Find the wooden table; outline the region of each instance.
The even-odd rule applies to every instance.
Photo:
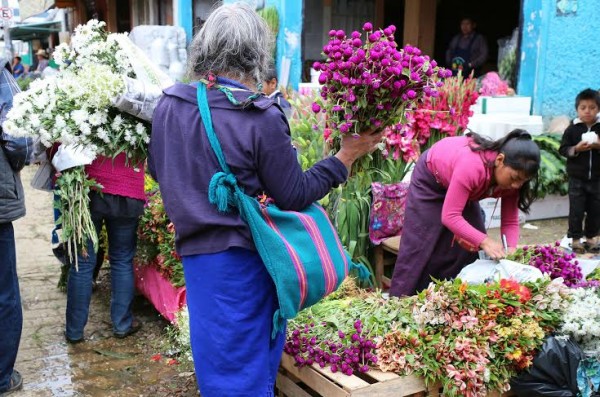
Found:
[[[396,236],[385,240],[379,245],[375,247],[374,253],[375,259],[375,273],[376,287],[381,289],[388,288],[391,280],[383,275],[385,266],[395,264],[400,242],[400,236]]]

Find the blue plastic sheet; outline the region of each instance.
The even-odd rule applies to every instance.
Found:
[[[600,396],[600,361],[596,358],[587,358],[580,361],[577,371],[577,383],[579,390],[579,396],[584,397],[589,397]]]

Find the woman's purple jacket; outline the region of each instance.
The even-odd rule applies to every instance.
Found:
[[[220,252],[232,247],[240,247],[255,250],[250,231],[237,212],[221,213],[208,201],[208,188],[210,180],[215,173],[221,170],[209,142],[199,114],[195,86],[177,83],[165,91],[154,112],[148,162],[149,171],[159,184],[166,211],[176,230],[176,250],[182,256]],[[249,195],[256,196],[265,193],[282,209],[300,210],[326,195],[330,190],[346,180],[347,170],[341,161],[334,157],[324,159],[304,173],[297,160],[297,154],[292,145],[288,123],[281,109],[271,100],[263,96],[244,107],[233,105],[223,93],[215,89],[209,89],[208,96],[214,129],[223,149],[226,161],[237,178],[239,186]],[[253,93],[247,90],[234,90],[233,94],[241,103]]]

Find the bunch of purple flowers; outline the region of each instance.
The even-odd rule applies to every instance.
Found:
[[[354,30],[349,38],[343,30],[333,30],[329,32],[330,40],[323,50],[327,61],[314,63],[313,67],[320,72],[319,81],[323,86],[321,90],[322,101],[313,102],[312,108],[315,113],[322,111],[327,113],[328,121],[327,127],[342,134],[359,132],[386,127],[397,123],[402,119],[405,109],[425,97],[438,95],[438,89],[442,84],[441,79],[451,76],[451,72],[437,66],[437,62],[422,54],[420,49],[409,45],[400,50],[393,36],[396,28],[392,25],[382,30],[373,30],[372,23],[368,22],[363,25],[363,33]]]
[[[523,247],[523,251],[529,258],[529,264],[537,268],[543,273],[549,274],[552,279],[562,277],[566,286],[572,287],[576,286],[583,281],[583,277],[581,269],[577,260],[575,260],[577,254],[567,252],[561,248],[559,241],[553,244],[543,245],[537,245],[533,247]]]
[[[355,320],[354,325],[354,332],[348,335],[338,330],[339,341],[321,340],[316,336],[316,325],[312,323],[291,332],[284,346],[284,352],[292,356],[299,367],[316,364],[323,368],[329,365],[332,372],[341,372],[351,377],[355,371],[363,373],[369,371],[369,365],[376,364],[377,358],[374,350],[376,346],[374,341],[363,335],[362,324],[360,320]]]

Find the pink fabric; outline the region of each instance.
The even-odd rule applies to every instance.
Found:
[[[134,264],[135,285],[138,291],[147,298],[160,313],[160,314],[171,322],[174,322],[175,314],[186,304],[186,291],[185,287],[175,288],[169,281],[163,277],[155,267],[147,265]]]
[[[471,139],[465,136],[444,138],[429,149],[427,161],[428,167],[439,183],[447,189],[442,211],[442,223],[458,237],[479,247],[482,241],[486,238],[486,234],[479,231],[469,224],[461,215],[468,200],[477,201],[489,197],[502,197],[501,213],[501,233],[506,235],[508,247],[516,247],[519,237],[518,212],[518,190],[502,190],[496,189],[489,195],[492,173],[492,169],[486,168],[485,163],[494,160],[498,153],[489,151],[483,152],[473,152],[469,146]]]
[[[113,159],[99,155],[90,165],[86,166],[86,170],[89,176],[94,179],[103,186],[102,192],[115,195],[137,199],[141,200],[145,200],[144,185],[144,163],[141,163],[136,166],[126,165],[126,157],[125,153],[121,153]]]
[[[369,228],[369,236],[372,242],[377,245],[381,243],[384,239],[401,235],[404,222],[405,208],[409,184],[405,182],[401,182],[392,184],[384,184],[377,182],[373,182],[371,191],[373,197],[371,206]]]

